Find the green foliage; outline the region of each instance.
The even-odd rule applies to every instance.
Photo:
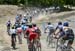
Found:
[[[29,5],[34,6],[46,7],[53,6],[57,7],[58,6],[63,7],[61,6],[68,5],[75,5],[75,0],[0,0],[0,4],[10,4],[14,5],[23,4],[29,6]]]

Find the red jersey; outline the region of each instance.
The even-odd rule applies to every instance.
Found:
[[[39,28],[37,27],[33,27],[33,28],[38,35],[41,36],[41,32]]]
[[[17,33],[22,33],[22,28],[20,27],[21,28],[17,28]]]
[[[33,27],[33,29],[38,30],[36,29],[40,29],[37,27]]]
[[[26,31],[26,33],[29,37],[29,39],[30,41],[37,38],[38,35],[37,34],[35,31],[36,30],[32,28],[28,28]]]
[[[32,31],[36,31],[32,28],[28,28],[26,31],[26,35],[28,35],[32,33],[34,32]]]
[[[33,39],[37,39],[38,37],[37,33],[33,33],[29,35],[29,40],[32,41]]]

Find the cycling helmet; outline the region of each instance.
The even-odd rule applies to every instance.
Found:
[[[58,22],[58,25],[62,25],[62,22]]]
[[[11,28],[14,29],[14,26]]]
[[[52,24],[50,23],[52,22],[48,22],[48,25]]]
[[[36,24],[32,24],[34,28],[35,26],[36,28]]]
[[[26,17],[26,14],[25,14],[22,16]]]
[[[22,15],[20,12],[19,15]]]
[[[10,20],[7,21],[10,22]]]
[[[67,26],[68,28],[69,24],[68,22],[64,22],[63,26]]]
[[[29,28],[32,28],[32,25],[30,23]]]

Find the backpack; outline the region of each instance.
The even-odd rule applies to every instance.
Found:
[[[67,40],[71,40],[69,39],[73,40],[74,38],[74,33],[72,29],[67,29],[69,30],[65,31],[65,37],[62,39]]]

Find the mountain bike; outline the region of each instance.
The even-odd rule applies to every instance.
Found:
[[[67,40],[66,43],[63,39],[62,43],[64,44],[58,44],[60,43],[60,39],[57,39],[57,42],[56,51],[75,51],[75,49],[67,44],[68,42]]]

